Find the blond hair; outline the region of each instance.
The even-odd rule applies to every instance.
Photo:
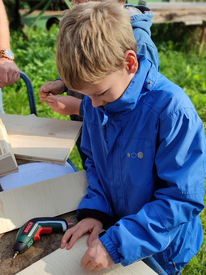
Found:
[[[63,81],[69,89],[76,90],[82,89],[85,84],[95,84],[101,81],[101,79],[108,75],[124,67],[124,56],[126,51],[129,50],[137,51],[137,45],[130,22],[130,17],[127,11],[120,6],[117,2],[111,1],[104,1],[102,2],[90,2],[78,5],[76,5],[73,9],[66,11],[60,22],[60,29],[57,41],[57,50],[56,61],[58,73]]]

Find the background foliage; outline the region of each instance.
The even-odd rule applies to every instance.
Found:
[[[161,62],[161,67],[160,71],[172,81],[182,87],[191,99],[204,123],[206,127],[206,49],[204,48],[200,57],[198,55],[200,31],[193,28],[181,29],[181,26],[163,24],[165,25],[156,25],[152,27],[153,39],[158,48]],[[38,92],[41,85],[50,80],[55,80],[58,76],[55,63],[56,43],[56,39],[58,32],[57,26],[53,26],[49,32],[41,29],[35,29],[30,31],[28,35],[29,41],[24,40],[20,32],[13,32],[11,36],[12,38],[11,44],[16,58],[16,62],[21,70],[25,72],[30,78],[34,87],[36,102],[38,116],[60,119],[69,119],[69,117],[65,117],[53,112],[46,104],[43,104],[39,101]],[[19,82],[11,86],[8,86],[3,89],[4,108],[6,113],[15,114],[28,115],[30,112],[26,88],[22,79]],[[204,243],[201,250],[184,269],[183,275],[201,275],[206,274],[206,244]],[[71,159],[79,169],[82,169],[81,161],[76,146],[71,155]],[[206,214],[204,210],[201,214],[204,230],[204,234],[206,237]]]

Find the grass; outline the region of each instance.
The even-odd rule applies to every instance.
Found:
[[[29,34],[29,41],[24,41],[19,33],[12,33],[12,50],[15,52],[16,62],[20,69],[26,73],[30,78],[34,87],[36,102],[38,116],[60,119],[69,119],[69,117],[62,116],[52,111],[47,105],[43,104],[39,101],[38,92],[41,85],[50,80],[55,80],[58,76],[55,63],[55,53],[56,49],[55,44],[58,31],[57,27],[53,27],[49,32],[40,29],[32,30]],[[162,43],[158,45],[161,63],[161,72],[172,81],[182,87],[191,99],[206,128],[206,49],[199,58],[195,51],[177,51],[173,42],[169,41],[167,44]],[[8,86],[3,89],[4,109],[6,113],[12,114],[27,115],[30,113],[25,83],[21,80],[12,86]],[[206,274],[206,243],[204,242],[200,251],[183,270],[183,275],[202,275]],[[80,170],[82,169],[81,160],[76,146],[71,153],[71,158],[74,163]],[[206,236],[206,210],[202,210],[201,217],[204,230],[204,236]]]

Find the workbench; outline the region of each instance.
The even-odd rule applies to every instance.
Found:
[[[4,234],[0,234],[0,275],[14,275],[20,271],[24,269],[52,252],[60,247],[61,239],[64,233],[55,233],[47,235],[41,235],[41,240],[34,243],[27,251],[22,254],[18,255],[15,259],[13,259],[14,253],[13,247],[18,230],[14,230]],[[77,223],[76,216],[76,211],[74,211],[60,216],[58,217],[64,218],[68,222]]]

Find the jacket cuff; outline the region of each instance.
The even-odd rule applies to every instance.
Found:
[[[102,222],[103,224],[103,228],[106,229],[112,226],[116,221],[114,219],[103,212],[97,210],[89,209],[81,209],[83,210],[78,210],[77,215],[77,220],[80,221],[85,218],[89,218],[88,217],[96,219]]]
[[[120,255],[117,250],[117,247],[116,247],[111,239],[107,233],[108,232],[103,232],[103,234],[100,233],[99,238],[102,243],[112,258],[115,264],[121,263],[120,262]]]

